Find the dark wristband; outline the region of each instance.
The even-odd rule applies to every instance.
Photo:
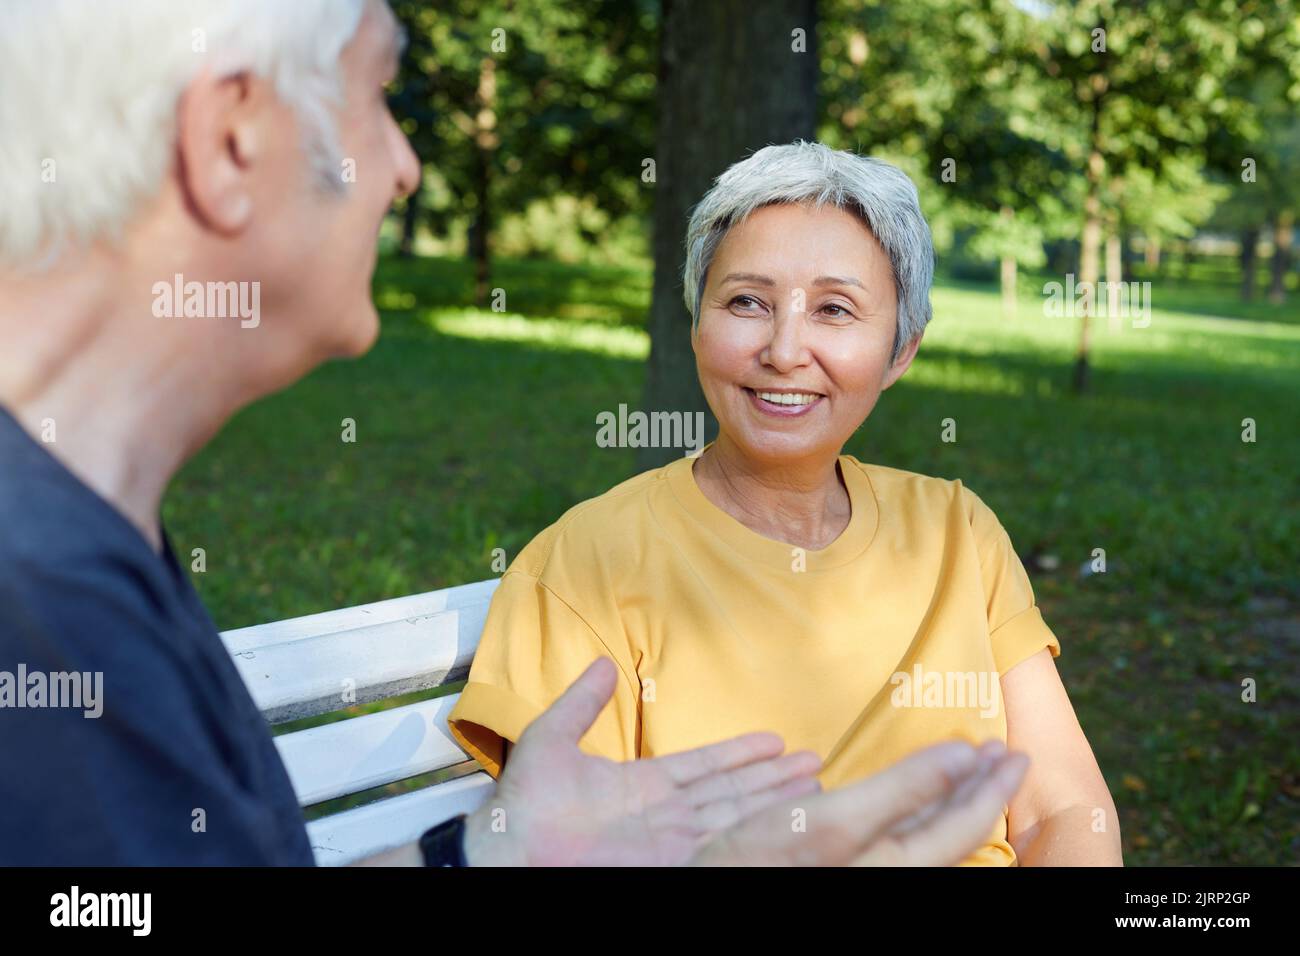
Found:
[[[464,852],[464,842],[466,814],[462,813],[429,829],[420,837],[418,842],[426,867],[467,867],[468,863]]]

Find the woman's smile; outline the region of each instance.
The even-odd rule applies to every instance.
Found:
[[[803,416],[811,413],[813,409],[821,405],[826,396],[820,393],[791,389],[758,389],[742,386],[752,405],[763,414],[781,418],[790,418]]]

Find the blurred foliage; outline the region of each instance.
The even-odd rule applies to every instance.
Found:
[[[880,155],[902,165],[919,184],[938,250],[969,275],[985,275],[1004,256],[1033,269],[1050,260],[1058,270],[1074,269],[1083,224],[1088,152],[1097,145],[1105,168],[1097,187],[1106,230],[1167,246],[1203,227],[1260,228],[1300,202],[1300,6],[1293,0],[1085,0],[1069,3],[1044,0],[821,0],[816,50],[821,65],[819,138],[833,145]],[[500,254],[610,263],[642,257],[653,185],[643,180],[644,162],[672,144],[655,144],[654,95],[661,10],[656,0],[482,0],[453,0],[444,4],[393,0],[410,34],[410,46],[391,100],[427,167],[415,223],[440,237],[457,237],[436,249],[464,250],[486,203],[493,245]],[[701,135],[707,135],[709,109],[725,109],[725,91],[701,91]],[[1257,182],[1240,182],[1244,156],[1257,162]],[[954,163],[955,182],[942,178],[945,160]]]
[[[648,212],[652,195],[640,182],[643,159],[653,156],[653,101],[657,46],[657,4],[643,0],[583,0],[579,2],[511,2],[507,0],[451,0],[436,5],[417,0],[394,0],[392,6],[408,32],[408,47],[391,98],[393,108],[435,183],[433,200],[420,211],[423,221],[437,233],[472,222],[482,213],[482,179],[491,208],[516,212],[565,193],[603,216],[573,218],[577,239],[596,244],[607,220]]]
[[[1215,0],[1086,0],[1076,3],[997,0],[825,0],[822,6],[823,110],[822,139],[837,146],[881,153],[904,164],[918,180],[941,253],[955,240],[964,246],[957,263],[1010,255],[1031,267],[1043,261],[1039,243],[1080,236],[1088,155],[1095,145],[1101,154],[1100,211],[1112,229],[1158,240],[1191,235],[1228,193],[1209,181],[1248,155],[1260,155],[1259,185],[1244,188],[1260,206],[1255,222],[1296,190],[1300,144],[1281,131],[1296,123],[1300,101],[1300,8],[1293,1],[1225,3]],[[944,161],[955,161],[956,182],[944,182]]]

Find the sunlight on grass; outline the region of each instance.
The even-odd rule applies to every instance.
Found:
[[[1148,326],[1129,317],[1113,321],[1105,315],[1092,318],[1090,325],[1094,363],[1105,364],[1117,355],[1129,360],[1162,356],[1185,360],[1189,365],[1247,370],[1256,375],[1263,369],[1294,369],[1300,361],[1300,324],[1215,317],[1156,308],[1152,309]],[[1080,320],[1077,316],[1051,317],[1044,315],[1042,297],[1020,295],[1016,318],[1003,318],[999,297],[988,291],[939,286],[933,289],[934,319],[926,331],[921,354],[928,345],[954,349],[969,355],[1012,354],[1026,352],[1072,361],[1078,342]],[[983,391],[997,392],[1009,390],[988,380],[961,384]],[[933,374],[918,367],[907,374],[915,382]]]
[[[986,394],[1021,396],[1030,392],[1031,387],[1022,376],[998,369],[974,368],[959,360],[948,358],[927,358],[923,345],[916,360],[900,383],[908,387],[923,386],[932,386]],[[1042,395],[1051,394],[1051,385],[1045,380],[1032,386],[1032,390]]]
[[[619,358],[645,359],[649,353],[649,336],[642,330],[596,322],[548,319],[531,319],[515,314],[486,312],[474,309],[434,309],[423,312],[422,319],[440,334],[483,341],[504,341],[530,344],[572,351],[583,351]]]

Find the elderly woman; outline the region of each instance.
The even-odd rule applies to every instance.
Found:
[[[588,752],[622,760],[666,754],[758,729],[779,732],[792,749],[811,749],[825,761],[820,782],[829,789],[873,773],[918,748],[947,739],[1000,740],[1032,758],[1024,784],[969,865],[1120,864],[1115,807],[1054,666],[1060,645],[1040,615],[1026,573],[996,515],[964,484],[859,461],[841,451],[881,396],[911,365],[931,314],[932,242],[912,182],[893,166],[811,142],[764,148],[726,171],[694,211],[688,228],[685,288],[699,379],[721,430],[702,453],[635,477],[573,508],[533,540],[506,572],[496,593],[467,685],[450,718],[454,735],[491,774],[499,774],[508,746],[596,657],[610,656],[621,671],[615,700],[582,741]]]

